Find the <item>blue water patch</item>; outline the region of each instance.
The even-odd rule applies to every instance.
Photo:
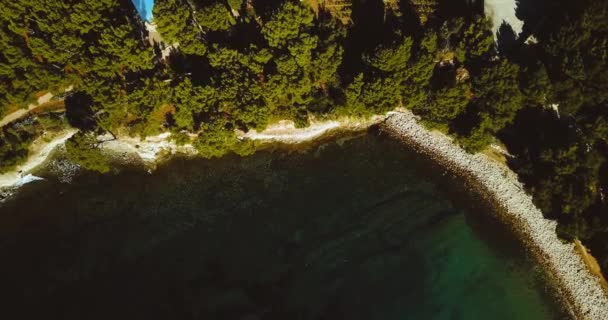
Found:
[[[154,4],[154,0],[132,0],[132,4],[133,3],[141,18],[146,21],[151,21],[152,19],[152,12]]]

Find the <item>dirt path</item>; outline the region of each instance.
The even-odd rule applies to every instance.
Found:
[[[20,109],[9,114],[3,118],[0,122],[0,128],[7,124],[12,122],[23,117],[33,110],[44,104],[49,102],[55,96],[49,92],[37,98],[37,104],[30,104],[27,109]]]

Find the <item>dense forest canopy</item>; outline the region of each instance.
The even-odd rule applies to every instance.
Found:
[[[255,149],[250,141],[238,141],[235,130],[262,129],[273,120],[292,119],[300,128],[308,125],[310,117],[369,116],[401,107],[412,109],[429,126],[455,136],[457,142],[472,153],[483,150],[499,139],[513,155],[508,164],[519,173],[545,215],[560,221],[558,232],[566,239],[581,238],[598,254],[605,271],[608,267],[608,219],[604,191],[607,187],[608,87],[608,0],[520,0],[516,14],[526,23],[519,38],[507,24],[501,26],[496,43],[491,30],[492,23],[475,2],[450,0],[353,1],[341,0],[157,0],[153,12],[155,27],[163,41],[155,41],[129,0],[8,1],[0,9],[0,116],[28,105],[42,92],[51,92],[65,100],[67,123],[81,131],[66,144],[69,156],[86,169],[108,171],[97,135],[119,131],[142,137],[170,131],[178,143],[192,143],[204,157],[217,157],[229,152],[249,154]],[[7,171],[27,157],[28,144],[43,130],[61,125],[55,114],[30,118],[0,129],[0,170]]]

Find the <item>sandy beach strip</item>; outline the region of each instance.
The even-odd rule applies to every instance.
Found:
[[[381,126],[383,131],[419,152],[440,163],[456,175],[473,182],[477,191],[481,193],[497,207],[497,215],[510,225],[547,272],[548,279],[553,282],[566,305],[576,319],[608,319],[608,297],[603,289],[597,276],[593,275],[577,252],[573,243],[564,243],[558,238],[555,230],[556,222],[544,218],[541,211],[533,204],[531,196],[526,193],[516,174],[503,165],[482,154],[469,154],[459,147],[446,135],[426,129],[410,111],[392,112]]]

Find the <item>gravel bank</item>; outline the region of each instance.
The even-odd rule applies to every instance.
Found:
[[[482,154],[471,155],[453,143],[450,138],[442,134],[430,131],[423,127],[410,111],[392,112],[382,126],[383,131],[409,145],[421,153],[442,163],[447,169],[472,182],[481,193],[497,207],[496,213],[515,230],[538,259],[547,272],[550,279],[554,282],[560,294],[576,319],[608,319],[608,297],[602,288],[597,277],[591,274],[572,243],[564,244],[557,237],[555,230],[556,222],[544,219],[540,210],[533,204],[532,199],[524,190],[515,173]]]

